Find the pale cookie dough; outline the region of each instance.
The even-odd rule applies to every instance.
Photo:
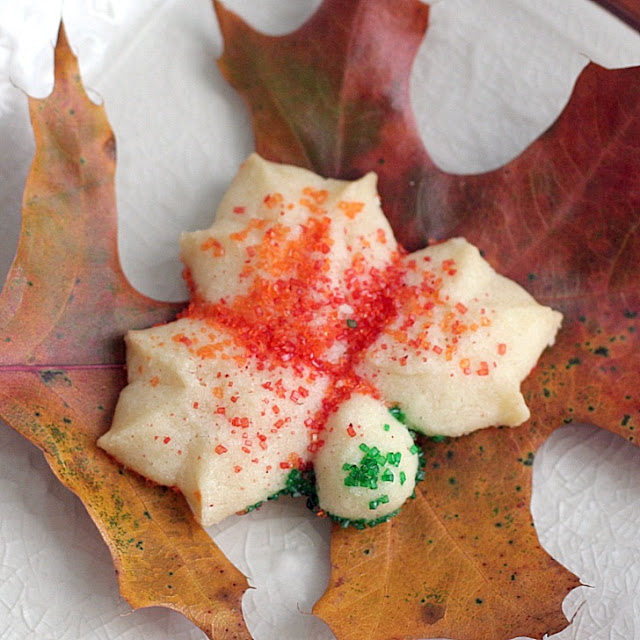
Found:
[[[331,414],[326,425],[326,444],[317,452],[314,463],[319,504],[329,512],[352,520],[380,518],[397,511],[413,493],[418,469],[418,448],[405,426],[391,415],[385,405],[366,395],[355,394],[343,403],[337,411]]]
[[[518,388],[558,329],[561,315],[536,303],[521,287],[497,274],[464,239],[456,239],[407,255],[397,244],[379,203],[374,173],[354,182],[327,180],[303,169],[268,162],[254,154],[242,165],[208,230],[183,234],[181,245],[192,302],[179,320],[163,326],[130,332],[127,337],[128,385],[120,395],[111,429],[99,439],[99,445],[126,465],[159,483],[181,489],[199,522],[210,525],[284,491],[307,493],[317,500],[316,509],[349,523],[375,523],[390,517],[414,491],[416,479],[421,475],[419,451],[408,429],[389,411],[398,406],[410,427],[428,434],[457,435],[491,425],[517,425],[529,416]]]
[[[560,313],[537,303],[522,287],[495,272],[481,256],[477,248],[460,237],[414,252],[402,259],[406,269],[404,292],[398,316],[386,326],[378,338],[362,355],[357,371],[374,385],[390,403],[399,405],[413,428],[428,435],[458,436],[492,425],[518,426],[529,418],[529,411],[520,392],[520,384],[533,368],[545,347],[552,345],[562,319]]]
[[[198,520],[207,524],[217,522],[241,509],[264,500],[282,489],[291,470],[309,459],[310,435],[304,426],[320,409],[329,379],[309,369],[303,372],[284,367],[260,368],[256,359],[247,358],[244,347],[237,345],[227,329],[213,323],[185,318],[172,323],[146,330],[130,332],[127,337],[127,357],[129,384],[120,395],[111,429],[99,441],[100,446],[141,474],[161,484],[180,487]]]

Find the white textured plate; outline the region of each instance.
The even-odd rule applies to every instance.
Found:
[[[79,57],[85,83],[95,98],[104,102],[118,141],[118,197],[121,253],[125,270],[135,286],[155,298],[183,299],[176,239],[180,230],[207,227],[217,202],[240,161],[251,151],[252,139],[244,106],[219,75],[213,61],[221,51],[221,40],[209,0],[65,0],[64,13],[70,40]],[[496,167],[516,155],[553,121],[569,97],[574,80],[588,58],[610,67],[640,64],[640,37],[585,0],[441,0],[432,4],[431,25],[414,71],[413,90],[417,118],[432,157],[449,172],[476,172]],[[55,480],[37,449],[0,423],[0,640],[197,640],[204,636],[177,613],[158,608],[133,612],[120,597],[107,550],[78,500]],[[547,550],[592,587],[573,591],[564,606],[574,621],[556,640],[629,640],[640,636],[640,542],[640,451],[595,428],[571,426],[558,430],[535,458],[532,514]],[[244,596],[245,617],[256,640],[332,640],[331,631],[308,613],[328,580],[328,524],[308,516],[303,505],[287,500],[241,518],[230,518],[211,533],[256,588]],[[21,194],[33,149],[24,92],[42,97],[51,89],[52,52],[63,0],[0,0],[0,276],[4,278],[17,243]],[[320,0],[230,0],[226,3],[264,31],[282,33],[300,24],[317,6]]]

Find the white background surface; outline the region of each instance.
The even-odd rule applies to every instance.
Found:
[[[63,2],[67,30],[92,97],[104,103],[118,142],[119,243],[125,272],[142,292],[164,299],[183,299],[176,238],[181,230],[208,227],[217,202],[240,161],[253,149],[246,109],[217,72],[214,61],[223,48],[209,0],[76,0]],[[520,152],[555,119],[569,96],[577,74],[589,58],[610,67],[640,64],[640,37],[584,0],[442,0],[433,3],[430,28],[414,69],[412,87],[416,116],[430,153],[443,169],[455,172],[476,172],[494,168]],[[133,612],[119,596],[109,554],[79,501],[56,481],[37,450],[6,426],[0,423],[0,640],[199,640],[204,636],[177,613],[157,608]],[[595,428],[572,426],[559,429],[539,452],[534,465],[533,516],[544,547],[588,584],[569,595],[564,609],[575,622],[553,640],[631,640],[640,634],[640,451]],[[328,524],[308,516],[303,504],[283,501],[241,518],[231,518],[211,531],[218,543],[257,588],[247,593],[243,605],[247,622],[256,640],[332,640],[326,625],[307,614],[328,580]],[[0,275],[4,278],[17,243],[21,193],[33,150],[25,94],[44,96],[52,84],[52,51],[63,3],[59,0],[0,0]],[[318,0],[229,0],[226,4],[269,33],[282,33],[300,24],[319,4]]]

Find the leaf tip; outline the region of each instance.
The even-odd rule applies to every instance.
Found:
[[[55,66],[57,70],[60,67],[64,61],[68,61],[70,57],[77,67],[77,59],[71,48],[64,24],[64,20],[61,20],[58,31],[57,41],[55,48]]]

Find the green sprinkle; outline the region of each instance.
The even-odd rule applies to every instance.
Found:
[[[418,454],[420,452],[420,448],[418,445],[414,444],[413,444],[410,449],[410,453],[414,454]]]
[[[394,480],[394,474],[388,469],[386,469],[383,473],[381,477],[381,480],[385,482],[393,482]]]
[[[356,520],[341,517],[334,514],[328,513],[327,514],[331,519],[339,524],[343,528],[354,527],[355,529],[362,530],[368,527],[373,527],[381,523],[387,522],[398,514],[400,510],[397,510],[374,519],[354,519]]]
[[[386,462],[389,464],[393,466],[398,467],[401,460],[401,453],[399,452],[389,452],[386,457]]]
[[[389,431],[390,430],[390,426],[389,424],[385,424],[384,423],[383,428],[385,431]]]
[[[401,423],[406,424],[406,417],[405,413],[401,410],[399,406],[396,405],[388,409],[393,417]]]
[[[350,318],[346,320],[346,323],[349,328],[357,328],[358,325],[356,320]]]
[[[389,498],[387,494],[383,495],[378,498],[378,502],[382,504],[386,504],[389,502]]]
[[[371,500],[369,503],[369,508],[370,510],[374,510],[377,509],[378,505],[378,500]]]
[[[350,487],[359,487],[372,490],[376,490],[380,482],[393,482],[395,478],[394,474],[386,465],[398,467],[401,457],[401,452],[393,452],[383,453],[375,446],[370,447],[363,443],[358,446],[364,454],[358,464],[354,464],[346,462],[342,465],[342,470],[347,474],[343,481],[345,486]]]
[[[403,485],[406,481],[406,474],[404,471],[400,471],[399,478],[400,476],[400,484]]]

